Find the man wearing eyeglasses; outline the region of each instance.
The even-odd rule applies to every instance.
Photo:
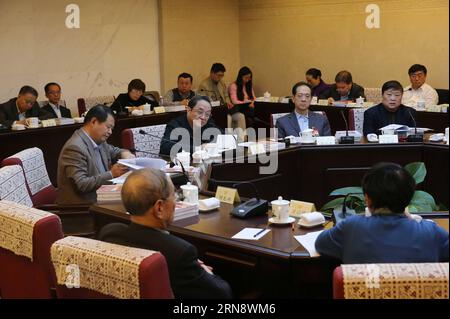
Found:
[[[33,87],[29,86],[23,86],[20,90],[17,98],[13,98],[4,104],[0,104],[0,124],[10,128],[12,125],[17,124],[27,125],[27,118],[36,117],[40,119],[46,119],[50,118],[50,114],[44,110],[40,108],[36,100],[38,96],[37,91]]]
[[[211,117],[211,113],[212,111],[210,99],[205,96],[194,96],[189,102],[186,108],[187,113],[180,116],[174,119],[167,124],[160,146],[160,154],[168,155],[175,154],[182,150],[192,153],[195,151],[195,147],[204,143],[208,143],[214,141],[218,134],[222,134],[222,130],[218,128]]]
[[[435,89],[426,83],[427,70],[425,66],[418,64],[414,64],[409,68],[408,72],[411,84],[405,88],[402,100],[402,104],[415,108],[419,107],[420,109],[421,103],[425,107],[438,104],[438,95]]]

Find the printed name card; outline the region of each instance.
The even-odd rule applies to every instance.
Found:
[[[41,120],[42,127],[50,127],[57,126],[56,121],[55,119],[49,119],[47,120]]]
[[[234,204],[234,202],[240,202],[239,194],[238,193],[237,189],[228,188],[226,187],[218,186],[216,192],[215,197],[221,202],[222,202],[230,204]]]
[[[319,99],[318,101],[318,105],[325,106],[329,105],[328,104],[328,100],[326,99]]]
[[[154,110],[156,114],[158,114],[165,113],[166,111],[165,107],[163,106],[158,106],[160,107],[155,107]]]
[[[392,134],[394,135],[388,134],[382,134],[384,135],[379,135],[379,144],[391,144],[398,143],[398,135]]]
[[[334,145],[336,144],[336,140],[334,136],[320,136],[316,137],[316,144],[319,145]]]
[[[314,203],[300,201],[292,200],[290,202],[289,215],[293,217],[300,217],[302,214],[316,211],[316,209]]]

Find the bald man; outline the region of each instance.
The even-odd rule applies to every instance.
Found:
[[[154,169],[143,169],[134,172],[128,177],[122,189],[122,200],[125,207],[131,216],[131,224],[109,224],[102,229],[99,236],[100,240],[117,244],[159,251],[163,254],[167,262],[172,289],[176,298],[232,298],[230,286],[218,276],[214,275],[211,268],[199,261],[196,248],[189,243],[169,233],[166,229],[173,221],[175,205],[175,197],[173,184],[162,171]]]

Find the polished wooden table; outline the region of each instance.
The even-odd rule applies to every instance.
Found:
[[[332,270],[341,263],[337,260],[325,257],[311,258],[306,250],[294,237],[306,233],[323,229],[322,226],[310,229],[299,228],[296,222],[293,229],[291,224],[281,226],[277,225],[268,225],[268,216],[260,216],[247,219],[239,219],[229,215],[233,205],[222,203],[220,209],[175,222],[168,228],[171,233],[188,241],[197,247],[200,259],[214,268],[214,272],[221,276],[230,283],[236,297],[254,296],[280,298],[332,298]],[[129,223],[129,216],[121,204],[93,205],[90,210],[94,215],[97,230],[111,222]],[[261,228],[268,227],[271,231],[258,241],[240,240],[230,238],[246,227]],[[448,213],[444,213],[437,219],[448,231]],[[331,227],[332,223],[327,223],[326,228]],[[437,218],[436,214],[429,217]]]
[[[331,199],[330,192],[337,188],[353,186],[359,186],[363,175],[375,164],[379,162],[394,162],[403,166],[412,162],[424,162],[427,170],[427,175],[425,181],[417,187],[428,192],[447,209],[449,204],[449,146],[442,143],[407,143],[389,144],[367,143],[364,139],[361,143],[350,145],[292,145],[272,155],[278,162],[276,173],[269,175],[261,175],[260,169],[268,165],[257,160],[250,161],[255,157],[246,157],[242,160],[230,162],[224,161],[211,163],[210,181],[206,190],[215,191],[217,185],[229,186],[240,181],[252,181],[256,187],[261,197],[272,200],[282,196],[286,199],[292,199],[313,202],[318,210]],[[242,185],[239,189],[240,194],[247,197],[255,197],[255,190],[247,185]]]

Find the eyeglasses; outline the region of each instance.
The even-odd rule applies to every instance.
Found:
[[[49,91],[47,94],[52,95],[59,94],[62,92],[60,91]]]
[[[422,71],[418,72],[415,73],[411,74],[410,73],[410,77],[415,78],[419,78],[425,76],[425,73]]]
[[[295,97],[299,99],[303,97],[307,98],[307,99],[311,97],[311,95],[309,94],[296,94]]]
[[[203,117],[202,116],[206,118],[210,118],[211,116],[211,112],[205,112],[204,110],[196,109],[191,110],[196,113],[195,114],[199,117]]]

